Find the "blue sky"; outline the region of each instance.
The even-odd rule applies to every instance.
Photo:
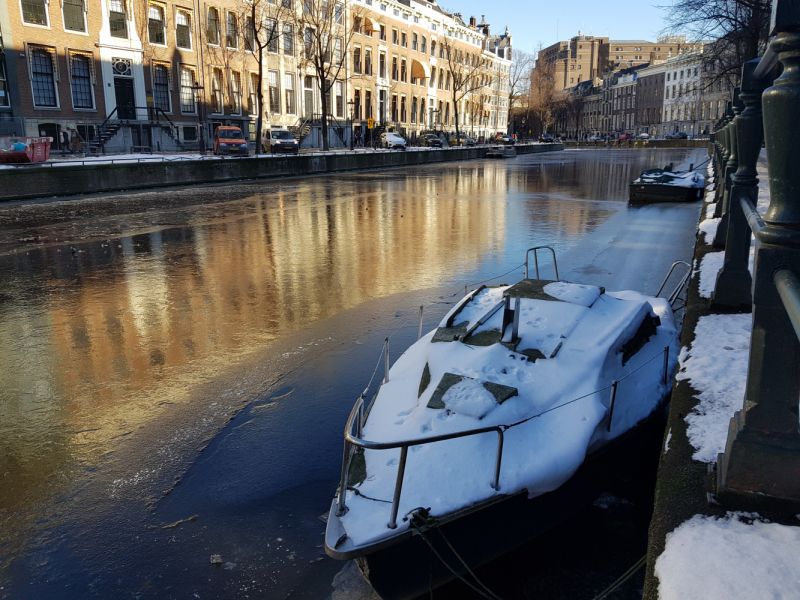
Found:
[[[508,24],[513,36],[514,47],[532,53],[540,40],[545,46],[575,36],[581,28],[587,34],[602,36],[610,35],[611,39],[646,39],[655,41],[656,35],[663,27],[663,11],[646,2],[635,0],[551,0],[547,1],[505,0],[490,2],[483,0],[437,0],[441,7],[451,12],[461,12],[465,23],[472,14],[479,20],[484,13],[493,33],[502,32]],[[669,4],[669,0],[659,0],[658,4]]]

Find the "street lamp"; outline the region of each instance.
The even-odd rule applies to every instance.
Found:
[[[195,81],[191,88],[194,94],[198,114],[199,136],[199,154],[202,156],[206,155],[204,131],[202,116],[202,108],[203,104],[202,99],[202,91],[205,89]]]
[[[351,99],[347,103],[350,109],[350,125],[349,129],[350,147],[351,152],[354,150],[353,139],[353,130],[354,110],[355,100]]]

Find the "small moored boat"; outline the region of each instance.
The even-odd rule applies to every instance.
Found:
[[[505,158],[516,157],[517,155],[515,147],[512,145],[507,145],[499,145],[491,146],[487,151],[485,156],[488,158]]]
[[[677,361],[678,341],[670,301],[630,291],[608,292],[601,287],[559,281],[554,249],[541,246],[552,251],[556,280],[540,280],[537,262],[535,279],[527,277],[515,285],[477,288],[458,303],[434,330],[423,336],[396,361],[369,404],[360,396],[347,419],[340,486],[329,512],[325,552],[337,559],[354,559],[375,591],[386,600],[414,598],[532,539],[595,499],[612,472],[623,472],[638,438],[660,439],[664,427],[651,429],[666,402]]]
[[[629,185],[629,201],[634,202],[691,202],[702,198],[705,186],[705,178],[701,173],[690,171],[673,171],[658,169],[644,170],[639,177]]]

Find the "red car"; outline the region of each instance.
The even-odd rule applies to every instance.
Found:
[[[632,139],[632,135],[627,133],[626,133],[619,135],[619,140],[628,140]]]

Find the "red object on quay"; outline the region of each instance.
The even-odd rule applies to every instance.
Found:
[[[52,141],[52,137],[0,137],[0,164],[20,164],[44,162],[49,159],[51,145]],[[25,149],[15,149],[15,145],[23,144]]]

